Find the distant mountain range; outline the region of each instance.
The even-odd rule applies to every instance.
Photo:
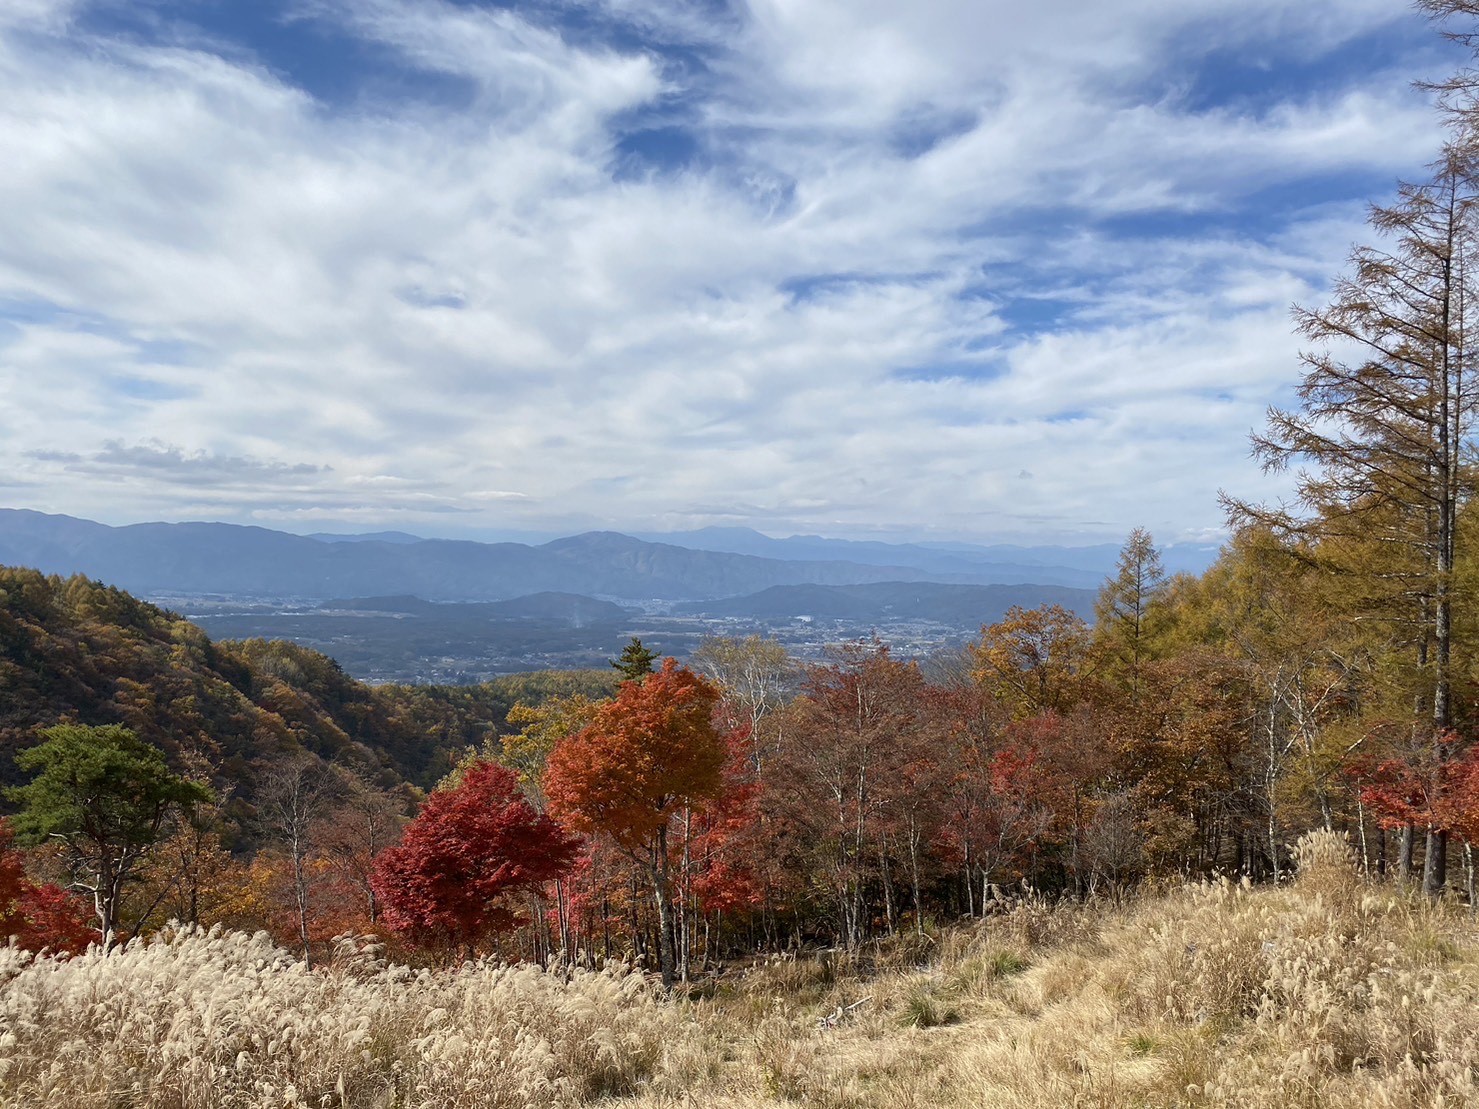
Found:
[[[288,639],[333,656],[349,673],[376,681],[467,682],[516,671],[604,666],[633,634],[666,653],[686,656],[708,635],[758,633],[778,638],[797,658],[814,658],[829,643],[876,632],[919,658],[1002,617],[1011,606],[1058,604],[1092,620],[1096,592],[1114,568],[1118,548],[978,547],[843,541],[803,535],[777,540],[747,529],[716,528],[653,539],[598,531],[537,544],[430,540],[400,532],[311,536],[220,523],[150,524],[114,527],[71,517],[0,508],[0,563],[89,578],[163,601],[221,639]],[[1187,549],[1169,565],[1198,569],[1211,561],[1211,552]]]
[[[943,547],[830,540],[814,537],[771,538],[747,529],[715,528],[667,536],[661,541],[609,532],[591,532],[537,545],[423,539],[403,533],[301,536],[261,528],[217,523],[154,523],[115,527],[75,518],[23,510],[0,510],[0,562],[65,574],[79,573],[145,595],[205,595],[322,600],[352,596],[410,596],[426,601],[491,602],[550,592],[631,600],[700,601],[749,596],[780,586],[840,586],[909,582],[966,585],[1053,585],[1095,589],[1114,566],[1116,548]],[[1196,550],[1203,566],[1211,562],[1211,552]]]
[[[657,534],[639,533],[638,537],[694,549],[786,559],[846,561],[868,565],[904,565],[949,579],[989,578],[980,584],[1015,584],[1027,582],[1097,588],[1116,566],[1120,546],[1111,543],[1079,547],[1047,546],[944,544],[907,544],[831,539],[813,535],[774,538],[745,527],[710,527],[691,531]],[[1167,571],[1201,573],[1217,558],[1218,547],[1204,544],[1177,544],[1161,549]]]
[[[926,578],[929,574],[906,566],[886,567],[831,561],[788,561],[653,543],[614,533],[588,533],[538,545],[373,538],[326,541],[259,528],[217,523],[141,524],[115,528],[85,520],[18,510],[0,510],[0,562],[65,574],[80,573],[141,594],[227,594],[245,597],[325,599],[355,595],[411,595],[427,600],[470,601],[506,600],[544,591],[634,599],[682,600],[741,595],[779,584],[838,584]]]
[[[422,537],[399,531],[382,531],[370,533],[312,533],[304,537],[324,542],[359,542],[374,541],[403,544],[424,542]]]

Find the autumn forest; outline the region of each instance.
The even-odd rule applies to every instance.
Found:
[[[460,687],[358,683],[327,656],[280,640],[214,641],[191,622],[100,581],[0,567],[0,935],[0,1092],[39,1104],[80,1082],[87,1054],[127,1042],[121,997],[200,959],[194,983],[232,991],[226,1033],[210,1001],[198,1040],[159,1054],[157,1083],[123,1051],[86,1094],[110,1105],[210,1106],[225,1082],[251,1105],[533,1105],[643,1097],[665,1106],[710,1081],[736,1104],[973,1105],[971,1090],[998,1090],[990,1104],[1378,1104],[1365,1082],[1390,1082],[1391,1104],[1475,1105],[1479,1028],[1454,1025],[1479,999],[1473,915],[1479,903],[1479,434],[1479,105],[1479,73],[1468,68],[1430,88],[1448,135],[1426,174],[1371,207],[1368,232],[1323,303],[1293,310],[1305,352],[1295,391],[1252,435],[1252,456],[1288,493],[1273,502],[1222,490],[1228,541],[1205,574],[1167,573],[1152,533],[1133,529],[1088,621],[1062,607],[1014,608],[959,649],[911,659],[878,637],[842,643],[805,662],[763,636],[712,636],[681,660],[635,638],[605,671],[544,671]],[[979,1033],[969,1074],[925,1040],[897,1037],[967,1027]],[[50,1012],[82,1014],[69,1050],[44,1047]],[[1474,0],[1419,0],[1439,20],[1479,17]],[[145,1025],[168,1027],[173,986],[156,986]],[[256,1035],[284,1013],[317,1013],[320,1024]],[[1447,24],[1450,40],[1479,50],[1479,38]]]

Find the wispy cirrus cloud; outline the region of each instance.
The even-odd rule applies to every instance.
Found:
[[[204,451],[191,452],[156,441],[133,444],[115,440],[105,442],[101,450],[88,454],[56,450],[31,450],[26,456],[37,461],[61,464],[66,470],[91,476],[127,480],[143,478],[187,485],[255,485],[285,482],[296,483],[325,472],[328,468],[306,463],[291,464],[246,457],[214,455]]]
[[[224,518],[416,523],[452,530],[685,527],[749,521],[770,530],[962,538],[1107,539],[1141,523],[1168,539],[1217,528],[1216,487],[1252,487],[1245,435],[1297,373],[1287,304],[1317,298],[1358,234],[1364,198],[1420,168],[1437,146],[1437,124],[1408,81],[1452,64],[1420,21],[1377,1],[1087,5],[1074,19],[1005,3],[628,4],[623,0],[500,6],[433,0],[314,0],[236,11],[166,1],[133,8],[33,0],[0,19],[0,150],[0,465],[21,481],[16,503],[118,520],[215,512]]]

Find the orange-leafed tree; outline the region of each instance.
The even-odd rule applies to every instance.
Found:
[[[643,866],[649,877],[658,915],[660,964],[665,985],[673,984],[675,968],[670,830],[676,816],[718,798],[723,791],[728,745],[713,721],[720,694],[713,684],[667,657],[661,669],[640,681],[624,681],[615,700],[602,706],[590,725],[559,743],[548,757],[542,783],[552,813],[575,831],[606,835]]]
[[[1014,605],[998,623],[983,628],[981,640],[972,646],[975,679],[991,691],[1020,720],[1050,711],[1066,714],[1093,690],[1092,677],[1096,661],[1092,634],[1087,624],[1074,613],[1058,605],[1045,605],[1029,610]]]

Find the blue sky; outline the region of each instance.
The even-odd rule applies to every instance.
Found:
[[[1116,539],[1141,524],[1166,543],[1218,536],[1217,490],[1277,497],[1248,458],[1247,437],[1269,403],[1287,403],[1299,372],[1290,303],[1318,303],[1363,229],[1364,208],[1433,158],[1443,135],[1414,78],[1443,76],[1461,61],[1424,21],[1392,0],[1124,0],[1031,6],[997,0],[810,0],[476,3],[466,0],[6,0],[0,17],[0,503],[107,520],[222,519],[301,531],[398,529],[457,537],[606,528],[653,531],[721,524],[852,537],[1085,543]]]

